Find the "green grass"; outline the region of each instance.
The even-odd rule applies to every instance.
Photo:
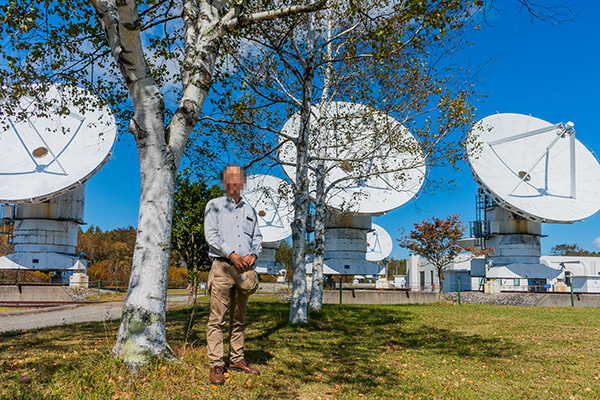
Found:
[[[181,362],[156,361],[132,379],[124,365],[110,356],[119,321],[102,324],[85,324],[6,334],[0,342],[0,398],[106,399],[453,399],[594,399],[600,392],[600,309],[584,308],[544,308],[438,304],[397,306],[325,306],[322,312],[311,315],[311,322],[305,326],[290,326],[287,322],[289,304],[268,296],[254,296],[248,307],[246,357],[261,370],[260,378],[233,372],[225,386],[214,389],[208,382],[205,331],[208,309],[206,299],[200,297],[187,345],[184,341],[191,312],[189,308],[170,311],[168,317],[168,336],[170,344]],[[21,382],[27,376],[29,383]]]
[[[86,301],[116,301],[125,300],[125,297],[127,297],[127,291],[125,290],[117,292],[111,292],[104,290],[100,290],[100,297],[98,297],[98,292],[92,289],[88,289],[89,294]]]
[[[184,288],[181,288],[177,289],[168,289],[167,292],[168,295],[187,295],[189,294],[189,290]],[[200,292],[203,291],[199,289]]]
[[[24,308],[10,307],[4,307],[0,306],[0,313],[16,311],[24,310]]]

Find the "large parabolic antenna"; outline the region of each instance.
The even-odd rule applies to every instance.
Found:
[[[326,199],[327,204],[335,209],[357,213],[374,215],[389,211],[402,205],[414,197],[422,186],[426,171],[425,158],[417,141],[406,128],[390,116],[360,104],[344,102],[331,102],[321,116],[320,106],[314,106],[311,121],[311,138],[309,157],[325,159],[326,178],[325,183],[326,187],[333,186]],[[283,169],[291,180],[295,182],[296,174],[295,164],[297,152],[294,143],[287,142],[280,149],[279,156],[284,163]],[[296,138],[300,128],[300,116],[297,112],[284,125],[282,133]],[[316,180],[313,173],[311,178],[313,194]],[[316,166],[318,161],[312,161],[311,166]]]
[[[379,225],[372,223],[372,230],[367,235],[367,248],[366,259],[373,262],[383,260],[389,256],[393,248],[393,243],[392,239],[387,231]]]
[[[9,203],[41,202],[75,189],[87,180],[107,162],[117,133],[117,128],[114,117],[108,107],[90,106],[84,111],[74,104],[73,97],[84,98],[87,104],[99,104],[98,100],[92,95],[79,88],[70,88],[65,91],[54,85],[45,96],[44,102],[48,107],[46,112],[47,116],[33,117],[18,121],[14,118],[8,119],[8,129],[0,133],[0,202]],[[20,108],[24,111],[33,109],[35,100],[30,98],[23,98],[20,103]],[[57,111],[66,105],[68,115],[62,115]]]
[[[289,184],[277,177],[266,175],[251,175],[247,179],[243,197],[254,207],[258,217],[259,228],[263,236],[262,253],[255,265],[256,272],[260,274],[278,274],[284,265],[276,262],[275,254],[279,241],[284,239],[291,235],[291,225],[294,215],[291,198],[288,196],[290,192]]]
[[[562,272],[540,264],[541,251],[542,223],[572,223],[590,216],[600,210],[600,165],[591,152],[576,139],[572,122],[553,124],[534,117],[518,114],[497,114],[482,119],[471,132],[473,141],[480,151],[470,151],[469,162],[474,178],[481,188],[479,206],[484,211],[485,221],[478,221],[476,236],[485,240],[485,246],[494,248],[494,253],[487,257],[488,268],[485,273],[486,278],[517,280],[522,278],[543,280],[554,279]]]
[[[469,156],[469,162],[475,180],[495,202],[502,207],[534,222],[571,223],[593,215],[600,209],[600,165],[592,153],[580,142],[575,138],[575,132],[571,123],[552,124],[543,120],[526,115],[505,113],[489,116],[481,120],[471,134],[479,143],[482,148]]]
[[[309,152],[310,164],[313,171],[321,161],[325,168],[325,187],[330,188],[325,201],[330,208],[325,221],[325,240],[324,271],[332,270],[344,275],[376,275],[382,268],[368,259],[368,246],[367,233],[372,229],[371,218],[401,206],[414,197],[422,186],[426,172],[425,158],[417,140],[408,130],[392,117],[363,105],[345,102],[333,102],[325,106],[313,106],[310,124],[310,139]],[[296,174],[295,162],[297,152],[294,143],[286,142],[281,147],[279,155],[284,164],[283,168],[289,178],[295,182]],[[300,130],[300,114],[295,114],[283,125],[282,134],[296,138]],[[316,178],[314,173],[310,173],[312,198],[315,197]],[[381,257],[382,253],[378,253],[375,258]]]
[[[52,86],[41,101],[25,97],[20,101],[18,114],[30,116],[26,119],[4,118],[3,125],[9,127],[0,134],[0,203],[13,203],[3,205],[3,219],[14,226],[14,238],[15,252],[0,258],[0,269],[16,269],[54,271],[53,280],[57,282],[65,282],[68,277],[67,271],[85,270],[87,263],[76,254],[78,226],[83,223],[85,188],[85,182],[108,161],[117,133],[117,126],[113,115],[108,107],[102,106],[97,98],[80,88]],[[44,110],[44,115],[36,116],[36,110]]]

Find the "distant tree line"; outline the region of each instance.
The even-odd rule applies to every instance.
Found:
[[[102,231],[99,227],[91,225],[85,232],[79,228],[77,253],[83,252],[90,262],[87,273],[91,281],[95,282],[99,280],[111,285],[115,285],[117,281],[125,287],[127,286],[131,272],[132,259],[135,246],[136,234],[136,229],[131,227]],[[188,284],[187,269],[181,266],[180,258],[173,256],[169,268],[169,287],[184,287]]]
[[[578,245],[579,244],[559,244],[552,247],[550,251],[551,255],[560,256],[600,256],[600,251],[596,252],[585,250]]]
[[[408,260],[404,259],[397,260],[393,258],[392,258],[388,261],[387,266],[387,278],[389,279],[393,279],[395,275],[406,275],[406,265],[407,261]]]

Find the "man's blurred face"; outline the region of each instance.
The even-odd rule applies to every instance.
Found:
[[[223,176],[223,180],[224,188],[226,192],[227,196],[237,201],[241,196],[241,192],[243,188],[244,184],[244,179],[243,172],[240,167],[234,166],[230,166],[225,169]]]

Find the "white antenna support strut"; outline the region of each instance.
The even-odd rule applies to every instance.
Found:
[[[557,130],[557,136],[545,151],[533,165],[521,178],[509,195],[512,196],[519,186],[522,183],[527,180],[533,170],[545,157],[547,157],[549,152],[561,138],[569,137],[570,157],[570,197],[574,199],[576,197],[575,144],[575,131],[573,128],[574,124],[571,122],[567,122],[566,124],[560,123],[552,125],[548,127],[538,129],[497,140],[487,143],[491,146],[507,143],[514,141]]]

